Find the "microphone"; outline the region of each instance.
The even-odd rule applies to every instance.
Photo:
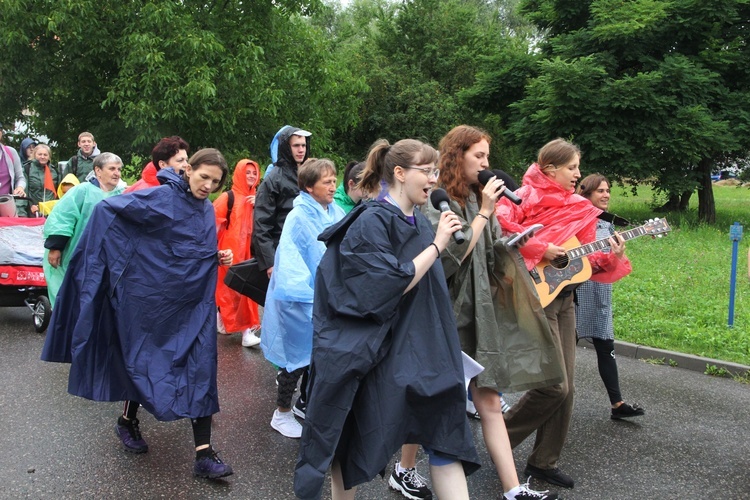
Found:
[[[511,191],[509,187],[510,183],[507,181],[509,180],[514,184],[516,183],[504,172],[500,170],[496,170],[492,171],[488,170],[481,170],[478,175],[478,180],[481,185],[486,185],[494,176],[504,181],[506,188],[501,194],[517,205],[521,204],[522,200]]]
[[[430,197],[431,203],[433,207],[441,212],[451,211],[449,204],[450,200],[448,193],[443,188],[437,188],[432,191]],[[462,245],[465,241],[465,236],[462,230],[458,230],[452,235],[455,242]]]

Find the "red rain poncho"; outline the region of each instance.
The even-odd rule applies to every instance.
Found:
[[[143,168],[141,179],[125,190],[124,192],[128,193],[152,187],[156,187],[160,185],[159,181],[157,179],[156,175],[158,171],[152,162],[150,162]]]
[[[228,226],[227,228],[228,193],[221,194],[214,202],[214,206],[218,232],[219,249],[231,249],[234,257],[233,264],[245,261],[251,258],[250,240],[253,228],[253,204],[248,200],[248,196],[255,195],[260,179],[260,170],[258,164],[252,160],[244,159],[238,162],[234,171],[232,190],[234,194],[234,201]],[[224,283],[224,278],[229,266],[220,266],[216,291],[216,302],[227,332],[238,332],[252,327],[259,326],[260,322],[257,304],[250,299],[227,287]],[[255,169],[258,175],[255,185],[249,187],[246,175],[247,169]]]
[[[575,235],[582,245],[594,241],[596,236],[596,224],[601,210],[593,206],[589,200],[564,188],[543,173],[535,162],[528,169],[523,178],[523,185],[514,193],[524,201],[519,206],[502,196],[498,201],[495,212],[505,234],[517,233],[534,224],[544,225],[520,250],[526,264],[527,269],[531,270],[542,260],[549,243],[559,246]],[[613,253],[597,252],[587,256],[598,281],[611,283],[629,273]]]

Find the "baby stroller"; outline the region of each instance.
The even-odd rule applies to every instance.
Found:
[[[44,240],[42,232],[45,218],[16,218],[15,201],[13,196],[1,195],[0,200],[0,307],[12,307],[27,306],[31,310],[35,330],[40,333],[45,331],[49,323],[52,310],[47,294],[46,284],[42,264],[44,253]]]

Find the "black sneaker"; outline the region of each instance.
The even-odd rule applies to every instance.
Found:
[[[389,479],[389,487],[400,492],[404,497],[415,500],[425,499],[430,500],[433,498],[432,493],[426,485],[425,478],[418,474],[415,468],[406,469],[402,474],[397,474],[397,467],[395,467]],[[401,464],[397,463],[397,466]]]
[[[204,453],[199,452],[201,456],[195,460],[194,467],[194,476],[211,479],[215,479],[228,476],[233,474],[232,467],[221,460],[216,451],[209,447],[208,451]]]
[[[528,480],[525,484],[520,485],[521,491],[516,493],[513,500],[556,500],[560,497],[555,493],[551,493],[547,491],[540,491],[532,490],[529,486]],[[503,496],[504,500],[509,500],[509,497]]]
[[[641,416],[645,414],[645,410],[637,405],[631,405],[626,403],[622,403],[619,407],[611,409],[611,419],[620,419]]]
[[[542,469],[529,464],[528,463],[523,473],[527,476],[530,476],[547,482],[551,484],[567,488],[574,488],[574,480],[568,475],[564,473],[558,468],[546,469]]]
[[[116,433],[120,439],[125,450],[132,453],[140,454],[148,451],[148,446],[144,439],[143,439],[139,429],[139,420],[135,418],[131,420],[127,420],[122,417],[119,417],[115,429]]]
[[[292,408],[292,412],[298,417],[302,419],[305,419],[307,403],[300,398],[298,398]]]

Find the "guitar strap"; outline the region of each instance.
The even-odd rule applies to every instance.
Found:
[[[627,226],[631,225],[630,221],[611,213],[604,211],[597,217],[600,219],[613,224],[617,226]]]

